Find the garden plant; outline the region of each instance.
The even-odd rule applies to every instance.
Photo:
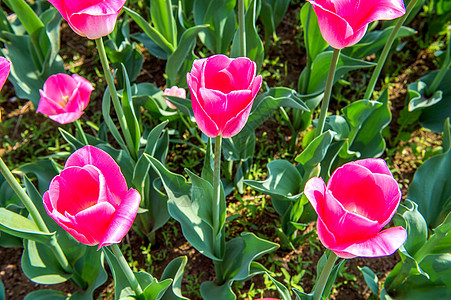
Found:
[[[195,299],[218,300],[249,299],[451,299],[451,43],[451,1],[443,0],[127,0],[5,0],[0,3],[0,131],[0,256],[0,299]]]

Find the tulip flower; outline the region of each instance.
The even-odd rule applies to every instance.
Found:
[[[136,216],[141,199],[139,193],[133,189],[129,189],[118,165],[108,154],[101,150],[92,146],[85,146],[72,154],[68,159],[61,173],[52,179],[49,189],[43,196],[43,200],[46,211],[57,223],[78,241],[87,245],[99,245],[98,248],[119,242],[129,230]]]
[[[61,124],[64,124],[72,122],[78,119],[84,113],[83,111],[88,104],[93,87],[89,81],[79,75],[73,74],[72,77],[66,74],[60,73],[49,77],[44,84],[43,90],[40,90],[41,98],[36,113],[40,112],[45,115],[49,116],[49,118]]]
[[[329,45],[336,49],[342,49],[355,44],[360,41],[366,32],[368,24],[376,20],[388,20],[397,18],[407,13],[402,0],[362,0],[358,1],[340,0],[306,0],[311,3],[318,18],[319,27],[323,37]]]
[[[169,96],[174,96],[176,97],[185,99],[186,97],[186,93],[185,89],[177,87],[178,86],[174,86],[170,88],[166,88],[164,91],[164,95]],[[166,98],[166,102],[169,108],[173,109],[177,109],[177,107],[169,101]]]
[[[10,61],[3,57],[0,57],[0,91],[3,87],[3,86],[5,83],[10,71],[11,65]]]
[[[366,159],[348,163],[336,169],[330,178],[326,186],[323,180],[317,177],[310,179],[305,186],[304,193],[318,214],[317,227],[318,236],[325,247],[331,250],[341,258],[350,258],[358,256],[365,257],[374,257],[392,255],[405,241],[407,236],[405,228],[395,227],[381,231],[390,221],[396,212],[401,198],[401,193],[398,185],[389,170],[384,160],[380,159]]]
[[[96,39],[110,34],[113,30],[119,13],[127,0],[76,0],[49,0],[50,3],[53,4],[74,31],[81,36],[86,37],[89,39]]]
[[[207,136],[212,137],[221,136],[225,138],[231,137],[239,133],[244,126],[248,118],[254,99],[262,84],[262,76],[256,76],[256,64],[247,58],[243,57],[235,58],[229,58],[224,55],[214,55],[208,58],[195,60],[191,72],[187,74],[187,82],[191,92],[193,112],[197,123],[199,127]]]

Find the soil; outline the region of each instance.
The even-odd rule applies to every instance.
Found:
[[[154,259],[152,265],[146,260],[147,242],[132,231],[125,238],[122,245],[123,249],[129,249],[137,270],[144,270],[159,278],[167,264],[174,258],[185,255],[189,258],[182,284],[184,295],[194,300],[200,299],[198,290],[191,288],[205,281],[215,280],[215,274],[212,262],[197,251],[183,238],[179,224],[172,220],[156,233],[157,243],[150,249]],[[278,59],[285,64],[274,68],[281,73],[284,86],[296,87],[298,78],[305,64],[305,54],[299,43],[302,39],[299,23],[299,6],[292,4],[277,31],[279,39],[269,51],[270,60]],[[305,273],[299,282],[290,282],[304,288],[307,293],[311,291],[317,263],[324,251],[314,232],[314,223],[301,233],[311,237],[291,252],[281,249],[258,260],[267,267],[274,265],[277,280],[287,285],[280,269],[285,269],[291,277],[300,273],[296,263],[302,261]],[[390,101],[393,120],[390,126],[391,135],[395,136],[399,126],[396,122],[400,111],[405,106],[406,86],[410,83],[436,68],[434,55],[428,50],[418,49],[412,38],[405,39],[411,53],[407,61],[402,60],[403,68],[398,70],[399,74],[390,85]],[[370,293],[360,272],[357,267],[369,266],[377,275],[381,283],[400,258],[396,254],[388,257],[367,259],[357,258],[348,260],[336,283],[331,299],[368,299]],[[32,283],[21,271],[20,266],[21,248],[0,248],[0,277],[5,287],[6,299],[21,299],[31,291],[48,288],[73,293],[75,288],[68,282],[62,284],[49,286]],[[1,135],[15,138],[26,129],[20,119],[25,119],[36,124],[53,124],[48,133],[57,132],[57,126],[43,116],[34,112],[31,103],[14,97],[12,84],[7,83],[2,92],[9,100],[2,103],[1,116],[3,121],[0,125]],[[422,163],[422,154],[412,150],[412,145],[421,140],[428,140],[430,147],[440,146],[440,137],[432,132],[418,129],[413,131],[411,140],[401,143],[399,150],[391,158],[395,174],[402,186],[402,191],[404,196],[416,170]],[[91,74],[95,76],[96,69],[100,68],[93,42],[78,36],[63,22],[61,34],[63,48],[61,54],[65,62],[72,61],[86,71],[87,75]],[[272,210],[269,197],[245,195],[252,198],[254,205],[261,205],[263,201],[268,207],[262,214],[253,216],[252,225],[245,228],[239,218],[226,224],[232,232],[228,238],[236,236],[244,230],[261,234],[277,243],[279,240],[275,231],[281,218]],[[137,82],[150,82],[163,89],[165,85],[164,73],[165,61],[154,58],[144,49],[145,62],[143,70],[138,78]],[[26,137],[13,147],[5,148],[0,143],[0,155],[12,165],[17,165],[26,161],[26,155],[20,149],[35,149],[43,146],[33,146],[33,137]],[[267,131],[267,143],[274,144],[281,134],[288,140],[291,136],[288,126],[281,127],[274,118],[269,118],[257,131],[258,138]],[[258,288],[266,288],[263,275],[259,275],[243,283],[238,283],[241,293]],[[108,281],[96,291],[96,299],[114,299],[114,294],[111,273]],[[101,109],[101,95],[98,91],[83,117],[86,122]],[[264,294],[257,297],[280,297],[276,290],[265,290]],[[227,203],[239,205],[241,200],[230,198]],[[268,85],[273,87],[277,83],[275,79],[269,78]],[[43,156],[53,154],[49,148],[39,155]],[[392,59],[394,63],[401,60],[397,52]],[[103,90],[104,82],[97,82],[97,89]],[[279,128],[279,133],[274,133],[274,128]],[[339,110],[338,105],[330,110]],[[273,158],[279,158],[277,152]],[[414,26],[421,26],[418,21]],[[72,130],[68,125],[65,130]],[[314,246],[308,241],[315,241]],[[263,69],[271,67],[267,64]]]

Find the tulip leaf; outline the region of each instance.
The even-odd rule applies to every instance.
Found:
[[[291,300],[292,298],[288,289],[288,288],[281,283],[274,279],[269,273],[270,272],[266,272],[266,274],[270,279],[276,287],[276,288],[279,293],[281,297],[281,300]]]
[[[12,11],[14,11],[27,32],[31,36],[36,38],[40,31],[45,26],[40,19],[32,9],[27,3],[26,1],[22,0],[10,0],[5,3],[10,7]]]
[[[31,173],[35,175],[38,180],[39,185],[39,189],[42,193],[48,190],[51,180],[57,175],[58,175],[61,169],[53,160],[49,159],[50,160],[43,160],[37,161],[19,166],[15,171],[19,171],[24,174]]]
[[[20,238],[32,240],[43,244],[47,244],[51,241],[55,234],[51,233],[42,232],[35,223],[31,220],[23,216],[13,212],[1,207],[0,210],[0,230],[7,233]]]
[[[296,300],[309,300],[313,299],[313,293],[307,294],[304,292],[297,289],[293,289],[293,291],[296,296]]]
[[[350,47],[342,48],[342,53],[348,56],[355,58],[364,58],[377,52],[382,49],[385,45],[387,41],[395,26],[391,26],[380,30],[374,30],[364,35],[362,39],[356,44]],[[402,26],[399,30],[395,38],[396,39],[411,36],[416,34],[416,31],[413,29],[408,27]]]
[[[203,192],[202,187],[207,187],[209,183],[193,174],[189,174],[195,180],[194,183],[186,182],[183,176],[170,172],[161,162],[150,156],[144,153],[155,170],[159,174],[169,198],[168,203],[168,209],[171,216],[181,224],[183,234],[188,241],[200,252],[204,255],[214,260],[221,260],[214,253],[214,249],[213,230],[211,216],[208,216],[208,211],[212,211],[211,200],[201,204],[200,201]],[[225,207],[220,209],[222,218],[225,216]],[[201,217],[205,216],[206,220]],[[213,197],[207,195],[208,198]]]
[[[304,34],[304,40],[308,58],[310,61],[314,61],[317,56],[324,50],[329,46],[322,36],[318,23],[318,20],[315,12],[314,12],[311,4],[306,2],[302,7],[300,16]]]
[[[331,62],[332,58],[333,51],[326,51],[321,53],[313,60],[311,68],[309,81],[307,91],[308,94],[324,91],[325,85]],[[340,78],[348,72],[357,69],[374,67],[377,64],[357,59],[352,58],[345,55],[341,54],[338,61],[334,78],[334,82],[338,81]],[[302,71],[300,81],[303,82],[303,77],[307,76],[306,70]]]
[[[25,275],[31,280],[40,284],[55,284],[64,282],[70,278],[71,274],[66,273],[61,267],[53,253],[47,245],[37,243],[31,240],[26,240],[24,243],[24,249],[21,260],[22,269]]]
[[[168,300],[189,299],[182,295],[182,280],[185,267],[187,263],[187,256],[183,256],[174,259],[168,264],[163,273],[160,280],[173,279],[172,284],[170,289],[166,290],[163,298]]]
[[[258,34],[256,27],[255,27],[257,15],[257,0],[251,0],[245,14],[245,37],[246,53],[240,53],[240,41],[239,30],[235,31],[235,33],[232,44],[231,53],[231,57],[238,57],[245,56],[256,62],[258,70],[260,70],[263,62],[264,56],[264,49],[263,44]]]
[[[115,139],[122,149],[127,149],[127,147],[122,137],[112,119],[110,115],[111,99],[111,93],[110,95],[109,89],[105,89],[102,102],[102,114],[105,122],[109,130]]]
[[[376,274],[369,268],[365,266],[365,267],[360,268],[359,266],[358,269],[361,273],[363,276],[366,283],[371,291],[374,295],[378,295],[379,291],[378,278]]]
[[[23,299],[24,300],[64,300],[68,299],[68,298],[67,294],[61,291],[52,290],[48,289],[43,289],[41,290],[34,291],[32,292],[27,294]],[[72,297],[69,298],[72,299]]]
[[[201,284],[200,291],[203,300],[214,300],[218,299],[225,300],[235,300],[236,296],[233,292],[231,288],[232,281],[227,282],[221,286],[217,286],[214,282],[210,281],[206,281]]]
[[[315,167],[318,164],[323,160],[332,141],[336,133],[328,130],[319,136],[314,139],[303,151],[303,152],[294,159],[301,164],[305,170]]]
[[[186,74],[190,69],[194,60],[193,50],[196,44],[197,35],[208,27],[208,25],[199,25],[190,28],[183,32],[178,45],[174,52],[168,56],[168,62],[167,60],[165,71],[170,81],[171,85],[176,84],[186,84]]]
[[[172,5],[171,1],[165,0],[155,0],[151,2],[150,9],[150,15],[155,28],[169,43],[175,47],[177,43],[177,27],[173,16],[172,9]]]
[[[451,167],[451,150],[449,146],[444,148],[445,152],[429,159],[419,167],[415,174],[412,182],[409,187],[407,198],[417,203],[419,212],[424,216],[429,228],[434,228],[442,223],[451,210]],[[445,122],[443,140],[450,141],[451,131],[450,132],[449,118]]]

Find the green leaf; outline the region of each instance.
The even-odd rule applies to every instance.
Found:
[[[328,51],[320,53],[312,62],[310,77],[308,86],[307,93],[310,94],[317,92],[321,92],[325,90],[325,85],[331,62],[332,58],[333,51]],[[376,64],[349,57],[343,54],[341,54],[338,61],[334,78],[334,82],[338,81],[340,78],[348,72],[357,69],[374,67]],[[301,74],[301,83],[303,77],[307,76],[305,69]]]
[[[422,165],[418,169],[415,174],[412,182],[409,188],[407,198],[418,204],[418,210],[424,217],[429,227],[434,228],[441,224],[451,210],[451,167],[451,149],[448,148],[444,153],[435,156],[429,159]],[[450,140],[451,133],[448,119],[446,120],[444,131],[444,140]]]
[[[19,166],[15,171],[19,171],[24,174],[33,173],[38,180],[39,186],[39,190],[43,193],[48,190],[51,180],[57,175],[58,175],[61,169],[53,160],[41,160]]]
[[[302,153],[298,155],[295,159],[298,162],[306,169],[313,168],[323,160],[332,141],[336,133],[328,130],[316,138],[304,149]]]
[[[200,291],[203,300],[215,300],[219,299],[224,300],[235,300],[236,296],[231,289],[232,280],[220,286],[217,286],[214,282],[210,281],[206,281],[201,284]]]
[[[309,300],[313,299],[313,293],[307,294],[302,291],[295,289],[293,289],[293,291],[296,296],[296,300]]]
[[[127,149],[127,147],[122,137],[112,119],[110,115],[111,99],[111,95],[109,91],[109,89],[105,89],[102,102],[102,114],[105,122],[109,130],[115,139],[116,141],[122,149]]]
[[[305,3],[302,7],[300,16],[301,22],[303,29],[305,46],[307,51],[308,59],[313,62],[317,56],[324,50],[329,46],[322,36],[319,28],[318,21],[317,17],[310,3]]]
[[[358,268],[359,270],[362,274],[369,288],[374,295],[378,295],[379,291],[378,278],[376,274],[369,268],[365,266],[365,267],[360,268],[359,266]]]
[[[177,43],[177,27],[172,12],[172,1],[168,0],[155,0],[151,2],[150,8],[150,12],[151,18],[156,30],[172,45],[175,47]]]
[[[10,6],[11,10],[15,12],[20,21],[23,25],[30,36],[35,37],[39,34],[39,31],[45,26],[36,14],[27,3],[26,1],[22,0],[11,0],[6,3]]]
[[[174,259],[168,264],[163,273],[160,280],[173,279],[171,288],[166,291],[164,295],[164,299],[170,300],[185,299],[189,299],[182,295],[182,280],[185,267],[187,263],[187,256],[183,256]]]
[[[56,284],[64,282],[72,276],[64,272],[53,253],[47,245],[37,243],[31,240],[26,240],[24,243],[24,249],[21,260],[22,269],[25,275],[31,280],[40,284]]]
[[[1,280],[0,281],[0,300],[5,300],[5,297],[4,286]]]
[[[24,300],[64,300],[68,299],[68,297],[65,292],[60,291],[45,289],[41,290],[37,290],[27,294],[23,299]]]
[[[44,244],[48,244],[52,239],[55,235],[52,233],[48,233],[40,231],[37,225],[31,220],[23,216],[13,212],[12,212],[2,207],[0,209],[0,230],[7,233],[20,238],[31,240]]]
[[[408,89],[408,94],[409,98],[408,109],[410,113],[418,109],[421,109],[432,106],[438,103],[442,100],[443,96],[443,91],[439,90],[435,91],[433,95],[429,98],[427,98],[423,95],[427,89],[427,84],[420,80],[409,84]]]

